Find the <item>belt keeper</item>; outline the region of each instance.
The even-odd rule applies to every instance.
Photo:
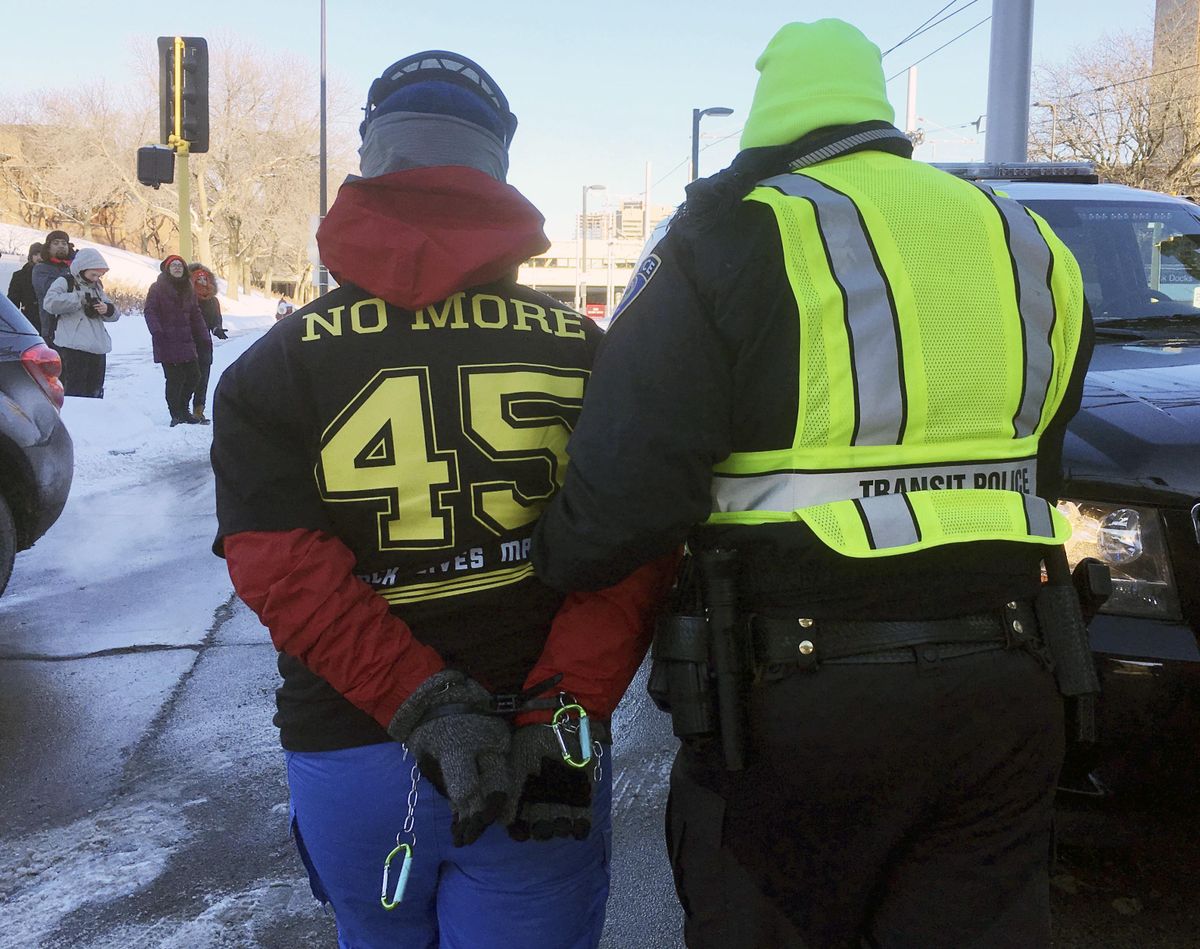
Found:
[[[812,670],[818,667],[818,653],[815,642],[807,635],[814,627],[814,620],[806,617],[798,618],[798,626],[802,637],[797,644],[796,651],[796,660],[799,667],[805,670]]]

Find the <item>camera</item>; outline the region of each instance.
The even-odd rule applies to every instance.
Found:
[[[84,295],[83,311],[87,317],[99,317],[102,315],[99,311],[99,307],[102,302],[93,294],[87,291]]]

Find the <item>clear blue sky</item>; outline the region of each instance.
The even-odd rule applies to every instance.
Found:
[[[787,21],[846,15],[885,50],[944,5],[940,0],[859,0],[851,5],[842,0],[740,0],[720,5],[710,0],[611,0],[604,4],[448,0],[423,4],[388,0],[327,0],[329,76],[364,98],[371,79],[394,60],[423,48],[450,48],[477,60],[498,80],[521,122],[512,148],[510,180],[546,213],[550,236],[569,236],[584,184],[605,184],[609,190],[589,194],[589,208],[643,191],[645,163],[651,162],[652,202],[672,205],[682,198],[690,149],[692,107],[728,106],[735,115],[703,120],[701,174],[714,172],[732,160],[757,76],[752,64],[777,28]],[[230,30],[266,53],[295,53],[311,62],[314,103],[318,94],[319,0],[213,0],[174,7],[159,0],[123,0],[77,11],[70,5],[50,15],[45,5],[6,3],[0,53],[4,76],[0,95],[11,100],[46,86],[66,86],[100,77],[118,84],[128,76],[131,48],[143,43],[152,51],[156,35],[217,36]],[[961,126],[986,111],[989,24],[985,24],[919,66],[918,112],[926,129]],[[1107,32],[1151,28],[1155,0],[1035,0],[1034,63],[1060,60]],[[885,75],[895,74],[991,13],[992,0],[977,0],[966,10],[885,58]],[[918,157],[938,160],[982,157],[982,141],[970,127],[931,132],[936,145],[923,147]],[[900,123],[905,112],[906,80],[902,74],[888,86]]]

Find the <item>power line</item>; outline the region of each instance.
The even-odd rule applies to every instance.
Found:
[[[888,77],[886,81],[890,81],[905,73],[909,69],[930,58],[990,20],[992,15],[989,15],[954,37],[925,56],[912,63],[903,69]]]
[[[1143,75],[1111,83],[1090,89],[1081,90],[1061,97],[1059,101],[1075,98],[1082,95],[1098,92],[1147,79],[1152,79],[1189,69],[1200,67],[1200,62],[1192,64],[1158,72]]]
[[[651,184],[652,189],[670,177],[683,166],[691,161],[690,155],[672,168],[656,181]],[[740,134],[744,130],[744,126],[705,145],[700,148],[701,152],[721,142]]]
[[[959,0],[952,0],[920,24],[911,32],[892,47],[882,53],[882,56],[886,56],[915,37],[922,29],[934,19]]]
[[[904,45],[908,42],[935,28],[953,17],[969,8],[980,0],[970,0],[965,5],[936,20],[923,28],[920,28],[895,46],[889,52]]]
[[[691,158],[689,155],[666,173],[651,185],[652,189],[666,180],[686,164],[690,162]]]

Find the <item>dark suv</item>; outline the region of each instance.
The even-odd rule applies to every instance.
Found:
[[[11,574],[16,553],[32,546],[57,520],[66,502],[73,477],[73,445],[59,414],[65,397],[59,378],[61,364],[57,352],[47,347],[33,326],[7,298],[0,295],[0,594],[5,589]]]
[[[1087,165],[946,169],[987,182],[1045,218],[1078,259],[1097,332],[1081,411],[1070,426],[1064,452],[1065,498],[1059,505],[1075,527],[1067,552],[1072,562],[1094,556],[1110,566],[1113,594],[1089,628],[1102,678],[1100,746],[1073,749],[1064,778],[1065,789],[1098,796],[1113,792],[1200,801],[1200,365],[1200,207],[1186,199],[1095,181]]]

